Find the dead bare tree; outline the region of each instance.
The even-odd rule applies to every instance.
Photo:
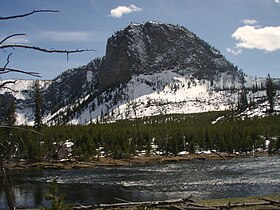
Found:
[[[15,50],[18,48],[31,50],[38,51],[46,53],[51,53],[66,54],[67,56],[67,61],[69,57],[69,54],[79,53],[89,51],[95,51],[92,49],[80,49],[72,50],[52,49],[48,49],[36,46],[32,46],[23,44],[10,44],[8,41],[12,38],[21,36],[25,36],[27,34],[21,33],[17,33],[9,35],[0,41],[0,48],[3,52],[7,52],[4,50],[10,49]],[[10,58],[12,54],[13,53],[9,53],[6,60],[6,64],[2,67],[0,67],[0,75],[2,74],[6,74],[12,72],[30,75],[36,77],[40,77],[39,73],[19,69],[9,68],[8,69],[8,65],[10,62]],[[4,21],[14,19],[21,18],[32,15],[32,14],[39,13],[51,12],[51,13],[55,12],[55,13],[60,11],[56,10],[34,10],[31,12],[19,15],[10,16],[4,17],[0,16],[0,21]],[[8,84],[14,82],[9,81],[1,84],[0,83],[0,88],[4,87]]]
[[[68,61],[69,54],[80,53],[90,51],[95,51],[92,49],[80,49],[72,50],[52,49],[48,49],[36,46],[32,46],[23,44],[14,44],[8,43],[12,38],[27,35],[23,33],[16,33],[6,36],[4,39],[0,40],[0,50],[8,54],[6,57],[6,62],[4,66],[0,68],[0,75],[7,74],[12,72],[16,73],[25,74],[36,77],[40,77],[40,74],[36,72],[19,69],[11,68],[8,67],[12,54],[7,52],[7,50],[15,50],[20,48],[23,49],[37,51],[45,53],[51,53],[66,54]],[[7,174],[4,164],[5,161],[9,160],[12,154],[15,149],[16,145],[8,139],[0,139],[0,179],[5,191],[8,204],[10,210],[14,210],[15,208],[14,200],[12,191],[11,186],[10,178]],[[0,21],[4,21],[22,18],[32,15],[36,13],[56,13],[60,11],[56,10],[33,10],[32,12],[12,16],[0,17]],[[16,83],[15,79],[10,81],[4,81],[0,82],[0,89],[4,88],[11,89],[6,85]],[[0,126],[6,129],[10,126]]]

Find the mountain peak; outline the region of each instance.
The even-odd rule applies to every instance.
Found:
[[[106,88],[113,87],[130,80],[133,75],[148,74],[165,71],[166,70],[172,70],[184,75],[188,74],[200,79],[215,80],[221,73],[230,72],[230,74],[237,74],[236,68],[220,54],[220,52],[202,40],[193,33],[181,26],[151,21],[140,24],[132,23],[124,29],[117,32],[108,39],[105,58],[100,73],[100,81],[99,86],[100,90],[105,90]]]
[[[124,31],[127,30],[135,28],[143,28],[147,27],[148,29],[148,27],[153,28],[151,27],[158,28],[162,28],[166,29],[169,28],[171,30],[176,30],[180,29],[184,31],[189,32],[185,27],[181,26],[168,23],[164,23],[156,21],[148,21],[144,23],[132,23],[125,28]]]

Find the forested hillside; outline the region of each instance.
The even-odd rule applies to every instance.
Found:
[[[58,158],[58,150],[63,144],[71,142],[72,147],[70,153],[65,157],[80,160],[93,160],[102,156],[109,156],[115,158],[128,158],[134,155],[145,154],[179,155],[177,154],[183,151],[192,153],[211,150],[233,153],[234,152],[242,153],[251,152],[254,148],[258,151],[267,151],[272,152],[280,149],[280,130],[279,126],[280,122],[280,116],[271,116],[263,118],[240,118],[232,117],[229,112],[210,112],[206,113],[185,115],[172,115],[149,117],[143,119],[131,120],[124,120],[109,124],[92,124],[85,126],[78,126],[64,125],[47,127],[43,127],[39,133],[32,131],[32,128],[26,127],[17,127],[17,129],[4,130],[0,130],[2,136],[11,139],[17,147],[13,156],[14,160],[26,159],[28,161],[33,161],[52,160]]]

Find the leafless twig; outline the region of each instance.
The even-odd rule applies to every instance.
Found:
[[[29,16],[35,13],[51,12],[60,12],[57,10],[34,10],[31,12],[27,13],[18,15],[3,17],[1,15],[0,20],[6,20],[20,18],[24,17]]]
[[[35,130],[29,128],[25,128],[13,126],[10,126],[0,125],[0,128],[5,128],[14,129],[26,131],[29,131],[40,135],[43,136],[43,134]]]
[[[17,48],[21,48],[33,50],[39,51],[47,53],[58,53],[67,54],[78,53],[82,52],[95,51],[94,49],[84,49],[68,50],[51,49],[48,49],[35,46],[24,45],[20,44],[6,44],[8,45],[4,45],[0,46],[0,49],[12,48],[13,49]]]
[[[92,49],[84,49],[68,50],[52,49],[48,49],[35,46],[31,46],[22,44],[4,44],[5,42],[11,38],[18,36],[23,36],[27,34],[21,33],[16,33],[10,35],[6,37],[2,40],[0,42],[0,49],[6,52],[5,49],[11,49],[16,50],[14,49],[19,48],[33,50],[38,51],[46,53],[53,53],[66,54],[68,61],[69,55],[69,54],[85,52],[90,51],[96,51]],[[8,68],[8,64],[10,63],[10,58],[12,54],[11,52],[7,57],[7,59],[6,63],[3,68],[0,68],[0,75],[2,74],[6,74],[12,72],[20,73],[30,75],[36,77],[40,77],[39,73],[26,71],[13,68]],[[60,12],[57,10],[32,10],[34,11],[28,13],[17,15],[4,17],[0,16],[0,21],[2,20],[6,20],[18,18],[22,18],[33,14],[35,13],[52,12]],[[11,83],[15,83],[15,81],[10,81],[0,84],[0,88],[4,88],[7,84]]]
[[[0,43],[0,46],[2,44],[9,39],[16,36],[23,36],[27,34],[19,33],[18,34],[14,34],[10,35],[3,39]]]
[[[7,67],[10,61],[10,56],[13,54],[11,53],[10,53],[7,58],[6,64],[4,65],[3,69],[4,71]]]
[[[0,89],[4,87],[8,84],[15,84],[16,81],[6,81],[0,84]]]
[[[4,74],[12,72],[25,74],[30,75],[36,77],[42,77],[38,74],[40,73],[34,72],[30,72],[22,70],[10,68],[0,68],[0,74]]]

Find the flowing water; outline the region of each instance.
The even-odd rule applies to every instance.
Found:
[[[235,197],[280,193],[280,159],[278,155],[271,157],[265,157],[224,160],[215,160],[203,161],[199,160],[165,164],[144,166],[100,168],[68,170],[40,170],[14,171],[12,174],[14,190],[17,206],[37,207],[49,204],[44,199],[44,193],[48,191],[49,182],[56,178],[58,182],[59,193],[65,194],[65,200],[67,203],[88,205],[100,203],[112,203],[117,202],[116,198],[132,201],[163,200],[168,199],[183,198],[193,195],[196,199]],[[3,189],[0,188],[0,210],[7,206]]]

